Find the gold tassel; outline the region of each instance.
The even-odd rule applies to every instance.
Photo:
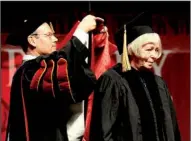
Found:
[[[50,27],[53,33],[55,33],[52,23],[51,21],[50,23]]]
[[[124,25],[124,32],[123,47],[123,52],[121,56],[122,58],[121,57],[122,63],[122,72],[125,72],[131,70],[130,62],[128,57],[127,46],[127,38],[126,29],[126,25]]]

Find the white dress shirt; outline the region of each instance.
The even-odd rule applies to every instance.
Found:
[[[71,110],[73,114],[67,123],[67,132],[69,141],[80,141],[80,140],[84,133],[85,128],[84,109],[84,99],[83,101],[79,103],[73,104],[70,105],[70,110]],[[76,36],[88,49],[88,40],[89,42],[88,37],[88,33],[84,32],[84,31],[79,29],[75,31],[74,36]],[[88,61],[87,59],[89,58],[86,58],[86,62]]]

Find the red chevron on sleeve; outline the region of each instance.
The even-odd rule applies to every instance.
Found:
[[[44,61],[46,60],[42,60],[40,63],[40,67],[34,75],[31,82],[30,86],[30,90],[31,89],[35,90],[35,88],[37,92],[38,91],[39,85],[41,78],[46,70],[47,66],[46,62]]]
[[[70,82],[68,76],[68,70],[67,65],[68,65],[66,60],[62,58],[60,58],[57,63],[57,76],[58,84],[59,88],[62,93],[70,93],[72,98],[74,101],[75,103],[75,99],[73,97],[70,85]]]
[[[55,64],[53,60],[52,59],[48,61],[47,64],[47,69],[45,73],[43,79],[42,77],[43,81],[42,84],[43,92],[47,94],[53,95],[54,98],[55,96],[54,89],[53,74],[55,66]]]

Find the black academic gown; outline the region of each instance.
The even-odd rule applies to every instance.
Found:
[[[10,108],[7,131],[7,136],[9,139],[9,141],[67,141],[66,128],[66,123],[68,119],[68,106],[72,103],[80,102],[88,97],[88,96],[93,90],[96,82],[96,78],[85,62],[85,58],[88,56],[89,52],[85,45],[83,45],[77,37],[73,37],[64,48],[49,55],[40,56],[35,59],[25,62],[16,72],[13,78],[11,90],[10,101]]]
[[[155,75],[151,72],[146,70],[138,71],[132,68],[132,70],[124,73],[121,72],[121,64],[118,64],[103,74],[98,80],[94,95],[94,103],[92,113],[91,131],[90,135],[91,141],[180,141],[180,134],[172,101],[167,86],[161,77]]]

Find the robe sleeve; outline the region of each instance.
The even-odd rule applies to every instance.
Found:
[[[175,139],[175,141],[181,141],[181,137],[179,128],[178,124],[177,119],[175,108],[172,100],[171,95],[169,91],[166,82],[165,85],[165,89],[167,94],[168,100],[169,98],[169,103],[170,107],[171,115],[173,127]]]
[[[110,77],[112,76],[102,75],[98,80],[97,86],[95,90],[94,99],[93,112],[92,116],[92,120],[91,131],[92,141],[96,140],[103,141],[114,141],[113,134],[114,127],[117,119],[119,104],[119,89],[115,84],[114,80]]]
[[[87,98],[89,94],[93,91],[96,81],[95,75],[94,74],[89,68],[85,61],[85,59],[88,55],[89,52],[85,45],[82,44],[80,40],[76,37],[73,37],[67,44],[66,46],[55,52],[47,56],[41,56],[36,59],[36,61],[39,65],[39,68],[35,73],[32,79],[30,86],[31,89],[35,89],[39,91],[47,93],[51,93],[54,97],[58,96],[61,97],[65,96],[66,100],[67,99],[73,103],[80,102],[86,98]]]

